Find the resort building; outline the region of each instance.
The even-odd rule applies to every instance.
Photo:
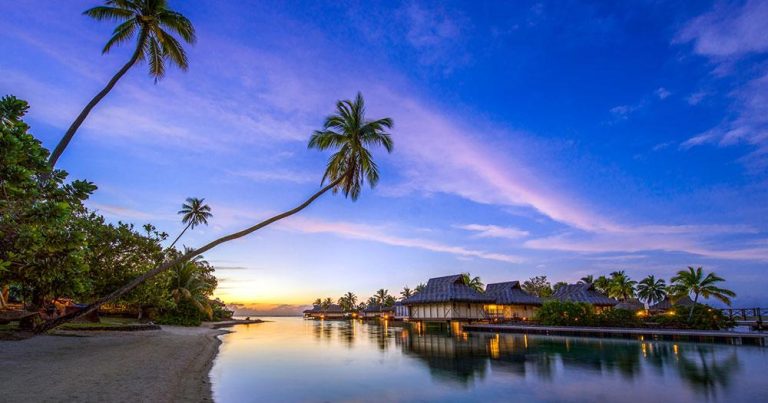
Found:
[[[399,301],[394,304],[394,318],[397,320],[407,320],[410,316],[410,311],[409,307],[405,305],[400,301]]]
[[[453,321],[457,320],[468,321],[486,319],[484,305],[495,303],[495,299],[478,292],[467,286],[460,275],[456,275],[434,278],[430,279],[423,290],[401,302],[410,309],[410,319],[418,321]]]
[[[621,309],[628,310],[634,312],[645,311],[645,305],[637,299],[627,299],[629,300],[619,302],[618,304],[613,307],[616,309]]]
[[[344,314],[343,310],[340,305],[335,304],[331,304],[325,309],[320,305],[314,305],[312,309],[307,310],[303,311],[305,318],[320,319],[340,319],[344,318]]]
[[[523,291],[518,281],[512,281],[508,282],[496,283],[486,285],[485,296],[494,298],[496,302],[485,305],[485,310],[489,319],[504,320],[512,320],[519,319],[526,320],[532,317],[536,309],[542,305],[542,300],[538,297],[527,293]]]
[[[614,307],[618,302],[614,299],[610,298],[594,289],[594,285],[589,283],[579,283],[577,284],[569,284],[559,287],[554,293],[552,297],[557,300],[564,301],[589,303],[595,307],[598,312]]]
[[[675,306],[691,307],[694,303],[689,296],[684,296],[674,301],[667,297],[662,301],[656,304],[649,307],[649,311],[654,313],[658,313],[665,312],[671,310]]]
[[[361,317],[366,319],[377,318],[382,318],[386,319],[393,318],[395,313],[395,308],[392,306],[385,306],[377,304],[372,304],[367,307],[361,312]]]

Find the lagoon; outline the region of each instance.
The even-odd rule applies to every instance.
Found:
[[[768,349],[763,347],[671,342],[487,333],[460,333],[451,335],[446,329],[427,329],[383,323],[364,323],[360,321],[316,321],[299,318],[266,318],[271,322],[235,326],[232,333],[220,336],[223,343],[211,371],[214,399],[219,402],[426,401],[516,401],[551,402],[636,401],[640,402],[763,401],[768,394]]]

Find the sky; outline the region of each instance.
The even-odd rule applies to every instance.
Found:
[[[188,47],[190,70],[169,69],[167,76],[155,84],[144,64],[134,66],[90,115],[57,165],[73,177],[94,181],[100,188],[86,204],[112,221],[153,224],[174,237],[184,228],[177,213],[185,197],[204,197],[214,213],[208,225],[186,232],[180,243],[194,247],[293,207],[319,189],[328,153],[307,149],[308,138],[334,110],[336,101],[364,94],[368,119],[392,117],[395,151],[372,150],[381,170],[381,182],[354,202],[339,195],[326,195],[299,214],[204,255],[216,268],[219,285],[215,295],[255,313],[296,313],[318,297],[338,297],[351,290],[364,300],[382,287],[394,294],[437,276],[468,272],[488,283],[546,275],[553,283],[624,270],[637,281],[650,274],[667,279],[686,266],[701,266],[724,277],[726,286],[737,292],[736,308],[768,304],[765,292],[768,257],[768,27],[768,2],[673,1],[593,2],[572,1],[460,2],[330,2],[268,1],[210,2],[169,0],[170,5],[188,17],[197,29],[198,42]],[[0,92],[29,100],[32,131],[51,150],[79,111],[131,56],[130,44],[101,55],[115,23],[93,21],[81,13],[99,1],[0,2]]]

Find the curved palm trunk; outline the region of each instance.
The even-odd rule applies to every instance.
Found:
[[[689,323],[692,319],[693,314],[696,306],[699,295],[699,293],[696,293],[695,296],[693,303],[689,312],[688,319],[688,321]]]
[[[180,234],[177,237],[167,249],[171,250],[176,243],[191,225],[193,223],[190,221]]]
[[[116,84],[119,79],[123,77],[130,68],[134,65],[141,55],[145,35],[142,35],[138,43],[137,48],[130,59],[112,78],[108,83],[84,108],[71,125],[57,145],[49,158],[49,165],[54,168],[58,160],[72,139],[74,135],[91,111],[112,89]]]
[[[304,203],[290,210],[270,218],[255,225],[238,232],[223,237],[215,240],[198,249],[192,250],[174,260],[168,261],[153,269],[139,276],[124,286],[90,304],[83,309],[78,311],[44,323],[35,328],[35,333],[41,333],[52,329],[79,317],[90,313],[96,310],[103,304],[114,300],[131,291],[147,280],[172,267],[186,261],[211,249],[221,244],[240,238],[280,220],[295,214],[301,211],[326,192],[334,187],[343,179],[339,178],[326,186],[306,200]]]

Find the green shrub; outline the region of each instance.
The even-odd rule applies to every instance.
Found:
[[[551,300],[544,303],[540,309],[536,313],[535,318],[540,324],[550,326],[593,326],[596,322],[596,317],[593,306],[587,303],[571,302],[566,302],[555,300]]]
[[[697,304],[692,319],[688,322],[688,318],[690,311],[690,307],[682,306],[677,306],[667,313],[655,315],[648,320],[652,321],[661,327],[685,329],[712,330],[721,330],[731,328],[735,326],[735,322],[726,316],[719,310],[703,304]]]
[[[200,310],[191,303],[185,300],[181,300],[173,309],[168,310],[162,314],[158,320],[158,324],[194,327],[200,325],[205,316]]]
[[[642,327],[642,322],[636,313],[636,312],[624,309],[608,309],[597,315],[597,325],[607,327]]]

